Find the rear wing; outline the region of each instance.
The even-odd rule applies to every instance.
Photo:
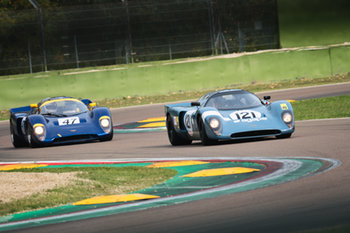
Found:
[[[192,107],[191,104],[191,102],[187,102],[183,103],[169,104],[165,105],[165,112],[168,112],[170,108],[181,107]]]
[[[10,109],[10,113],[13,114],[20,113],[24,113],[28,114],[32,112],[34,108],[35,107],[33,107],[30,105],[27,106],[15,108]]]
[[[80,99],[85,105],[89,106],[90,103],[94,103],[89,99]]]
[[[97,106],[96,102],[91,101],[90,99],[79,99],[87,106],[89,106],[87,107],[91,110],[95,108],[96,106],[97,108]]]

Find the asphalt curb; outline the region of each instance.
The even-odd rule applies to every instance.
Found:
[[[182,166],[169,167],[177,170],[179,174],[164,183],[138,191],[145,194],[163,193],[160,198],[128,203],[117,203],[109,205],[87,205],[77,206],[67,205],[40,210],[0,217],[0,231],[4,231],[48,224],[64,222],[92,218],[121,213],[182,203],[208,198],[212,198],[224,195],[247,191],[279,184],[314,175],[326,172],[341,165],[340,161],[327,158],[298,157],[294,158],[263,158],[253,157],[241,158],[229,157],[211,158],[196,157],[192,158],[168,158],[164,159],[154,158],[145,159],[109,160],[61,161],[29,161],[23,163],[47,164],[76,165],[83,164],[87,165],[98,164],[121,164],[125,167],[125,163],[145,163],[147,164],[154,163],[188,161],[202,161],[209,162],[210,165],[216,164],[225,164],[225,166],[233,166],[230,163],[244,164],[244,166],[264,166],[265,168],[259,172],[240,180],[231,181],[226,179],[228,183],[223,184],[206,188],[195,187],[184,185],[187,182],[183,175],[192,172],[197,169],[201,170],[209,165],[195,168],[196,164],[185,168]],[[3,162],[2,165],[12,165],[17,162]],[[204,183],[189,179],[190,183],[194,181],[196,185]]]

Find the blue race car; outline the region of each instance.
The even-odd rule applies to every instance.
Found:
[[[211,92],[201,97],[198,102],[171,104],[165,106],[166,124],[169,140],[172,145],[182,145],[191,144],[193,140],[201,140],[203,145],[208,145],[213,144],[219,141],[255,138],[273,136],[280,138],[290,138],[295,129],[295,126],[292,105],[287,101],[278,101],[271,103],[269,100],[271,96],[265,96],[263,100],[259,99],[255,94],[244,90],[236,89]]]
[[[79,99],[64,96],[60,97],[47,98],[38,103],[28,106],[10,109],[10,125],[11,139],[14,147],[21,147],[28,146],[35,147],[48,145],[90,141],[94,140],[107,141],[112,140],[113,134],[111,114],[108,108],[102,107],[97,107],[95,103],[88,99]]]

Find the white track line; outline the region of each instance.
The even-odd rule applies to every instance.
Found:
[[[2,227],[19,226],[24,225],[30,223],[38,223],[42,222],[44,224],[48,221],[63,221],[68,218],[77,217],[81,216],[83,219],[85,214],[86,215],[96,214],[115,210],[119,210],[140,206],[147,204],[159,203],[161,205],[167,201],[174,201],[178,200],[177,204],[178,203],[187,202],[184,198],[188,198],[200,195],[204,195],[221,191],[224,191],[248,185],[254,184],[283,176],[298,169],[302,164],[300,161],[289,159],[275,159],[269,158],[249,157],[245,158],[229,157],[223,157],[215,158],[202,157],[198,158],[194,157],[195,158],[171,158],[161,159],[157,158],[139,159],[115,160],[95,160],[100,162],[115,161],[126,161],[130,162],[135,161],[151,161],[174,160],[233,160],[250,161],[248,160],[257,161],[270,161],[274,162],[283,163],[283,167],[280,169],[272,173],[265,176],[250,180],[241,183],[230,185],[225,186],[208,190],[204,190],[187,194],[167,197],[136,203],[129,204],[125,204],[120,206],[114,206],[72,213],[54,216],[32,219],[9,223],[0,224],[0,231]],[[340,165],[340,162],[338,160],[321,158],[311,158],[314,159],[326,160],[332,163],[332,165],[328,170],[332,169]],[[92,160],[85,160],[88,161],[94,161]]]

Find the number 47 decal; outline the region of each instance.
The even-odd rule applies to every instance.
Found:
[[[66,125],[79,124],[80,122],[79,117],[69,117],[71,118],[66,118],[58,119],[58,122],[60,126]]]

